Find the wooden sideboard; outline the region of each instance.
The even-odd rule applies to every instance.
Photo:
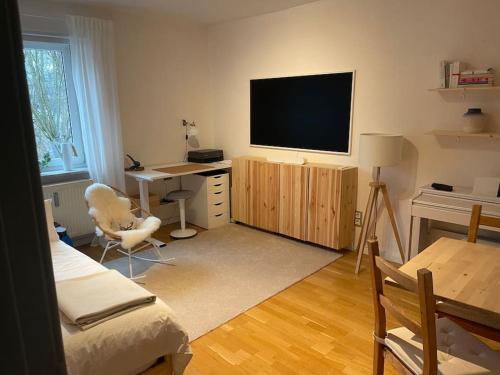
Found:
[[[354,238],[354,215],[356,207],[357,187],[357,168],[322,164],[307,163],[303,165],[269,162],[262,158],[242,157],[233,160],[232,169],[232,216],[235,221],[269,231],[332,248],[339,249],[352,246]]]

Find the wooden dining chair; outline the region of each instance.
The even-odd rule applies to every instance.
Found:
[[[471,374],[500,374],[500,354],[491,349],[471,334],[453,322],[445,318],[436,319],[436,301],[433,291],[433,284],[432,273],[426,269],[417,270],[417,280],[408,276],[379,256],[379,249],[377,240],[369,240],[368,244],[372,283],[375,321],[373,374],[380,375],[384,374],[384,361],[387,355],[398,371],[403,374],[424,375]],[[389,298],[384,292],[384,275],[389,277],[402,288],[417,295],[420,313],[420,322],[412,319],[396,300]],[[387,331],[386,322],[386,313],[390,314],[403,326]]]
[[[479,226],[482,225],[492,227],[500,228],[500,218],[483,215],[481,214],[482,210],[482,205],[473,205],[472,210],[471,218],[468,231],[468,242],[476,243]]]

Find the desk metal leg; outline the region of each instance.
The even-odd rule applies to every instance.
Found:
[[[148,181],[144,180],[140,179],[142,180],[138,180],[139,186],[140,198],[140,202],[141,208],[149,212],[150,211],[149,200],[149,190]],[[143,212],[143,216],[145,215]]]
[[[149,188],[148,181],[141,179],[142,180],[138,180],[139,186],[140,198],[140,202],[141,208],[147,211],[148,212],[150,212],[149,197]],[[154,238],[150,237],[146,240],[158,247],[163,247],[167,245],[163,242]],[[143,212],[142,214],[144,218],[145,217],[145,213]]]

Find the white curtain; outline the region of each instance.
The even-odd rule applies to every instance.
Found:
[[[66,20],[68,25],[70,41],[72,71],[79,110],[86,161],[91,178],[95,181],[114,186],[122,190],[125,189],[122,139],[116,82],[115,61],[113,43],[113,26],[111,21],[78,16],[68,16]]]

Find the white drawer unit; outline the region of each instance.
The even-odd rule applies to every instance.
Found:
[[[219,227],[229,223],[230,219],[229,173],[219,173],[215,175],[207,176],[196,174],[183,176],[182,181],[183,189],[191,190],[194,194],[192,198],[186,201],[186,220],[191,223],[203,228],[209,229]]]

